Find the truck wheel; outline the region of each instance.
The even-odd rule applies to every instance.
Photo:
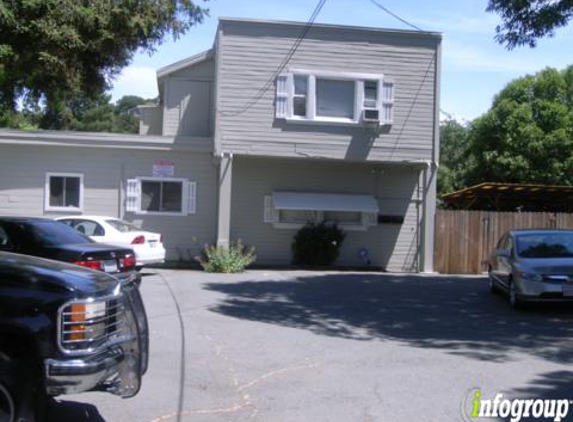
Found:
[[[42,422],[44,418],[45,406],[45,394],[39,383],[33,376],[30,364],[26,365],[26,362],[19,362],[8,355],[0,351],[0,422]]]

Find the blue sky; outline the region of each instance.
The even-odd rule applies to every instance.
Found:
[[[471,120],[487,111],[494,95],[510,81],[525,74],[531,74],[549,66],[561,69],[573,63],[573,23],[568,27],[558,30],[555,37],[540,40],[536,48],[523,47],[510,51],[494,42],[495,27],[499,22],[497,15],[485,12],[488,0],[436,0],[432,1],[414,0],[376,0],[408,21],[425,30],[443,32],[441,108],[459,119]],[[170,37],[151,56],[146,53],[137,53],[132,62],[115,81],[111,92],[113,100],[129,94],[151,97],[157,96],[155,71],[159,68],[212,47],[218,16],[225,16],[285,20],[307,21],[317,2],[313,0],[212,0],[204,3],[200,0],[198,4],[208,6],[211,15],[200,25],[191,29],[186,35],[175,41]],[[405,29],[409,28],[377,7],[368,0],[328,0],[316,22],[327,23]]]

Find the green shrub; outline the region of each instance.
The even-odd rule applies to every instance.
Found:
[[[247,251],[245,247],[240,241],[229,244],[229,247],[218,247],[214,245],[205,245],[200,256],[195,258],[206,272],[221,273],[234,273],[243,272],[247,266],[255,262],[256,258],[254,246]]]
[[[318,224],[310,223],[299,230],[295,236],[292,246],[293,264],[298,265],[317,265],[324,266],[331,265],[339,255],[340,248],[345,236],[344,232],[336,225],[332,225],[322,222]]]

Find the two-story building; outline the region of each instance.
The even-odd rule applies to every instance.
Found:
[[[169,260],[191,260],[207,242],[223,245],[237,239],[256,247],[260,264],[288,264],[291,259],[291,244],[296,231],[309,221],[334,221],[347,233],[337,265],[362,265],[367,261],[391,271],[432,271],[437,164],[439,153],[439,88],[441,35],[436,33],[315,24],[309,29],[302,23],[221,18],[212,49],[157,71],[160,105],[141,107],[140,135],[0,130],[0,215],[30,215],[97,214],[123,217],[163,234]]]

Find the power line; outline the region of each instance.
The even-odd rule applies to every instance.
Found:
[[[307,35],[327,0],[319,0],[314,10],[302,31],[289,50],[278,67],[272,74],[259,91],[247,102],[243,108],[236,112],[225,114],[234,116],[239,115],[247,111],[256,104],[273,85],[276,78],[284,69],[288,64]]]
[[[421,31],[422,31],[422,29],[415,25],[402,18],[375,0],[370,0],[371,4],[372,3],[396,19],[416,30]]]

